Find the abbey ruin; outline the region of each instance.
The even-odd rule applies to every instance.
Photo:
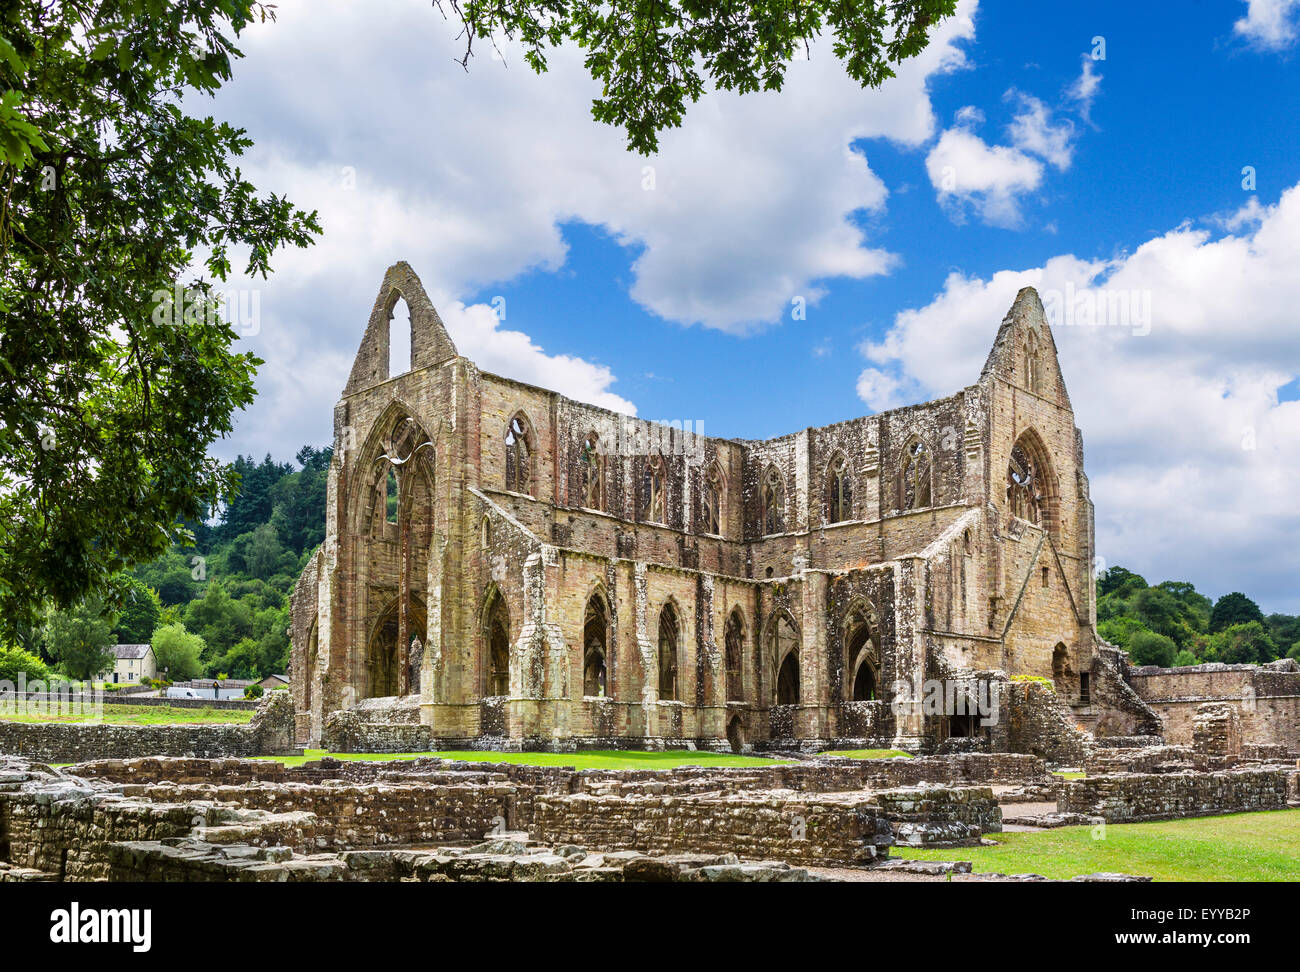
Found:
[[[1031,288],[1017,294],[976,382],[948,398],[760,441],[706,437],[573,401],[557,393],[482,371],[458,352],[412,269],[401,262],[387,271],[335,416],[326,538],[293,593],[292,678],[300,743],[320,744],[337,712],[340,733],[371,725],[425,746],[515,748],[817,748],[851,744],[926,752],[972,744],[1024,751],[1071,749],[1079,729],[1126,737],[1158,733],[1161,719],[1127,684],[1124,658],[1095,636],[1093,515],[1082,445],[1041,301]],[[410,308],[410,369],[390,374],[389,327],[399,300]],[[1044,711],[1018,720],[988,719],[988,705],[1014,706],[1045,681]],[[931,705],[924,687],[939,681],[950,687],[945,705]]]

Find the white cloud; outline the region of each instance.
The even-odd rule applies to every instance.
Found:
[[[1234,32],[1242,36],[1253,45],[1270,50],[1281,50],[1294,44],[1300,31],[1296,16],[1300,9],[1300,0],[1246,0],[1248,8],[1245,16],[1234,22]]]
[[[974,37],[972,0],[938,29],[930,45],[879,90],[865,90],[850,80],[826,43],[814,47],[810,61],[794,63],[782,93],[708,94],[689,109],[684,127],[663,133],[659,156],[647,160],[627,152],[622,131],[592,121],[589,106],[599,91],[574,48],[552,52],[548,74],[536,76],[507,44],[504,63],[483,52],[462,71],[457,30],[421,0],[389,3],[382,17],[349,0],[280,0],[277,21],[246,30],[234,80],[211,102],[196,99],[193,108],[247,128],[256,145],[241,167],[254,184],[320,212],[326,235],[311,249],[276,254],[276,276],[262,283],[263,329],[249,344],[268,361],[259,380],[260,396],[226,448],[283,453],[287,442],[321,442],[330,436],[330,407],[344,382],[384,268],[402,258],[413,264],[443,315],[465,329],[461,349],[498,371],[549,386],[578,399],[630,410],[609,369],[576,356],[587,348],[538,348],[526,335],[531,309],[511,300],[510,329],[484,330],[479,309],[462,305],[488,286],[510,299],[512,279],[532,270],[559,271],[569,259],[561,228],[573,220],[601,227],[634,256],[628,288],[632,300],[668,321],[746,333],[781,320],[796,296],[815,304],[834,277],[861,278],[889,272],[897,258],[869,241],[858,217],[883,210],[889,192],[853,143],[883,137],[907,148],[928,143],[936,128],[926,84],[935,76],[965,65],[962,45]]]
[[[1039,187],[1043,173],[1043,164],[1018,149],[1002,146],[990,146],[972,132],[963,128],[952,128],[944,132],[926,158],[927,172],[942,204],[946,205],[957,219],[963,218],[967,207],[973,208],[984,222],[1013,229],[1023,221],[1018,197]]]
[[[1051,110],[1038,98],[1013,90],[1007,96],[1019,103],[1019,109],[1009,126],[1008,131],[1012,144],[1022,151],[1041,157],[1059,170],[1066,170],[1071,162],[1075,132],[1074,127],[1068,120],[1055,121]]]
[[[1090,121],[1090,114],[1092,105],[1099,91],[1103,76],[1096,72],[1096,61],[1088,54],[1083,54],[1082,59],[1082,66],[1080,75],[1069,89],[1067,93],[1068,98],[1078,104],[1080,116],[1086,121]]]
[[[1059,307],[1070,290],[1074,310],[1059,317],[1081,321],[1087,308],[1115,308],[1130,297],[1138,308],[1149,299],[1149,334],[1138,336],[1145,327],[1107,325],[1116,313],[1101,311],[1102,326],[1055,324],[1054,332],[1078,424],[1084,433],[1101,556],[1162,579],[1190,579],[1213,594],[1242,589],[1280,610],[1300,610],[1294,579],[1300,569],[1300,550],[1293,541],[1300,527],[1294,484],[1300,480],[1300,401],[1278,402],[1277,389],[1300,375],[1300,276],[1300,191],[1300,185],[1287,190],[1275,206],[1250,211],[1250,233],[1218,237],[1184,224],[1111,261],[1090,261],[1063,254],[1034,269],[1001,271],[985,279],[953,273],[930,305],[899,314],[884,339],[862,346],[869,363],[858,386],[864,402],[893,387],[916,388],[914,400],[951,393],[975,380],[1000,322],[1020,286],[1032,285]]]

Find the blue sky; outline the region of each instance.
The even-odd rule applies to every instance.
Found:
[[[976,379],[1001,317],[1020,285],[1147,300],[1147,328],[1057,326],[1057,343],[1085,442],[1103,558],[1161,578],[1190,580],[1211,595],[1242,588],[1271,610],[1300,611],[1295,476],[1300,475],[1300,344],[1295,338],[1300,302],[1300,93],[1295,0],[1197,2],[1177,6],[1106,3],[964,3],[923,54],[877,92],[847,83],[826,44],[794,66],[782,95],[707,95],[650,160],[623,151],[620,133],[589,120],[592,86],[572,52],[560,52],[549,75],[534,77],[507,44],[505,65],[480,56],[466,74],[452,63],[455,31],[421,0],[391,0],[377,17],[341,0],[287,0],[276,23],[246,34],[244,60],[212,111],[247,128],[257,144],[245,167],[259,184],[321,211],[327,235],[311,252],[287,254],[261,289],[262,322],[247,342],[265,358],[258,401],[218,452],[290,455],[303,443],[328,441],[331,415],[385,265],[406,258],[420,274],[463,351],[488,368],[650,418],[699,422],[709,434],[762,438],[953,392]],[[794,298],[807,301],[806,320],[791,317]],[[1243,166],[1254,167],[1254,190],[1243,187]],[[488,309],[504,297],[504,321]]]

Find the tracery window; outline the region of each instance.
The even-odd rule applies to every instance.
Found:
[[[703,533],[720,536],[722,519],[721,503],[723,488],[721,472],[716,462],[708,467],[703,481],[701,495],[701,517],[700,528]]]
[[[580,502],[586,509],[603,510],[604,458],[600,452],[598,436],[593,431],[584,441],[579,457],[579,465],[581,496]]]
[[[677,699],[678,655],[678,622],[676,612],[671,603],[665,605],[660,614],[658,637],[658,677],[660,701],[672,701]]]
[[[1041,485],[1038,481],[1038,471],[1034,462],[1022,445],[1017,444],[1012,451],[1008,466],[1007,481],[1007,500],[1012,515],[1038,525],[1041,519],[1040,498]]]
[[[846,458],[842,453],[835,456],[829,463],[826,484],[827,523],[838,523],[852,518],[852,508],[851,485]]]
[[[666,524],[667,491],[667,476],[665,462],[661,455],[655,454],[647,460],[643,480],[643,499],[642,520],[649,522]]]
[[[776,468],[770,468],[766,475],[762,491],[763,521],[763,533],[768,535],[782,533],[785,529],[784,521],[785,499],[784,484]]]
[[[531,443],[526,421],[521,413],[513,417],[508,424],[505,436],[506,466],[506,488],[512,491],[526,494],[531,492],[532,457]]]
[[[931,472],[931,461],[927,446],[919,439],[913,439],[905,447],[902,459],[901,482],[901,509],[906,510],[925,508],[932,505]]]

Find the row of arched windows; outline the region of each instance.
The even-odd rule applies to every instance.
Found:
[[[932,461],[929,446],[915,435],[907,440],[899,455],[898,510],[924,509],[934,504]],[[584,508],[605,512],[608,502],[605,457],[599,435],[593,431],[584,438],[578,456],[576,488],[570,493],[570,502]],[[533,484],[533,439],[528,419],[521,411],[511,418],[505,429],[505,485],[508,490],[531,495]],[[666,525],[669,521],[671,478],[665,458],[656,452],[643,462],[636,513],[641,521]],[[824,522],[831,524],[853,520],[853,480],[847,456],[838,450],[827,464],[822,495]],[[718,461],[711,462],[701,477],[695,522],[698,532],[721,536],[725,521],[726,481]],[[785,476],[774,466],[768,466],[760,482],[760,529],[765,536],[787,531],[787,493]]]
[[[859,607],[848,613],[843,628],[845,642],[844,697],[846,701],[866,701],[876,699],[879,674],[879,645],[874,626]],[[778,705],[797,705],[801,699],[800,629],[788,612],[778,611],[768,620],[766,642],[774,676],[772,701]],[[583,620],[583,696],[602,697],[608,695],[609,609],[605,596],[597,590],[588,599]],[[484,613],[484,635],[487,655],[485,692],[490,696],[509,695],[510,621],[503,597],[493,588]],[[683,630],[677,606],[670,600],[661,607],[657,621],[657,686],[659,701],[682,701],[680,671]],[[723,656],[726,701],[745,702],[744,660],[746,647],[746,624],[739,608],[732,609],[724,625]]]

